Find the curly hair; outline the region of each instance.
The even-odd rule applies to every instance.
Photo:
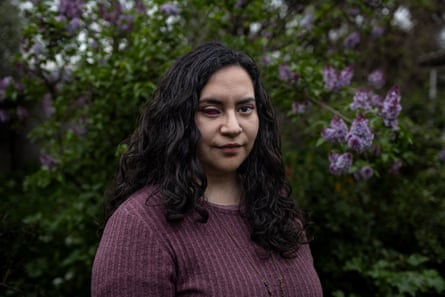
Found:
[[[303,218],[291,197],[291,188],[286,179],[284,165],[282,158],[278,127],[275,114],[268,95],[262,83],[257,65],[251,57],[244,53],[230,49],[217,42],[209,42],[195,48],[178,59],[163,76],[153,98],[145,109],[139,125],[129,140],[128,149],[121,157],[119,169],[109,192],[109,215],[125,200],[133,193],[147,185],[157,185],[166,208],[166,217],[169,222],[181,221],[188,212],[195,211],[200,215],[201,221],[205,223],[209,214],[201,202],[207,185],[207,179],[196,155],[196,148],[201,135],[195,124],[194,115],[198,108],[200,93],[213,73],[226,66],[239,65],[246,70],[253,82],[259,122],[259,131],[252,151],[237,171],[243,195],[246,201],[245,216],[251,228],[251,239],[267,251],[277,252],[284,257],[293,255],[301,243],[305,242]]]

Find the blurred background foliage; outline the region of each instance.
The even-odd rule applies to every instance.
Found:
[[[1,140],[0,189],[0,296],[89,296],[90,271],[98,240],[98,230],[101,222],[103,194],[115,171],[119,156],[125,148],[121,143],[131,132],[145,103],[149,101],[160,77],[179,55],[207,40],[216,40],[247,52],[257,60],[274,104],[279,111],[284,155],[295,198],[314,223],[312,251],[326,296],[443,296],[445,292],[445,141],[445,84],[443,71],[445,43],[445,2],[438,0],[295,1],[227,0],[222,1],[194,0],[165,2],[159,0],[61,1],[1,1],[0,6],[0,136]],[[397,131],[384,126],[376,113],[367,114],[375,136],[372,148],[361,154],[354,153],[354,161],[349,174],[337,176],[330,173],[328,153],[351,150],[346,147],[324,141],[320,134],[335,115],[343,117],[349,125],[358,113],[350,108],[356,90],[371,88],[370,74],[377,70],[383,75],[375,92],[382,96],[393,86],[400,86],[402,108]],[[353,70],[352,81],[337,91],[329,90],[323,76],[327,64],[339,71],[348,67]],[[360,178],[359,170],[364,166],[372,168],[372,177]]]

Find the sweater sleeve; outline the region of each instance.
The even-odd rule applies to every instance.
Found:
[[[175,267],[173,258],[165,247],[156,236],[158,230],[152,230],[141,220],[136,216],[131,214],[125,209],[118,209],[108,221],[97,250],[93,266],[91,292],[93,297],[126,297],[175,296]]]

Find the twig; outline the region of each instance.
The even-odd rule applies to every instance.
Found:
[[[326,109],[334,114],[338,116],[347,122],[350,123],[353,121],[347,117],[340,112],[328,105],[318,100],[311,97],[309,97],[309,101],[310,100],[316,104],[320,105],[321,107]]]

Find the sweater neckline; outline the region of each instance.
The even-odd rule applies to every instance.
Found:
[[[238,215],[244,207],[242,206],[244,205],[223,205],[214,203],[207,201],[204,202],[207,207],[213,210],[221,213],[234,214]]]

